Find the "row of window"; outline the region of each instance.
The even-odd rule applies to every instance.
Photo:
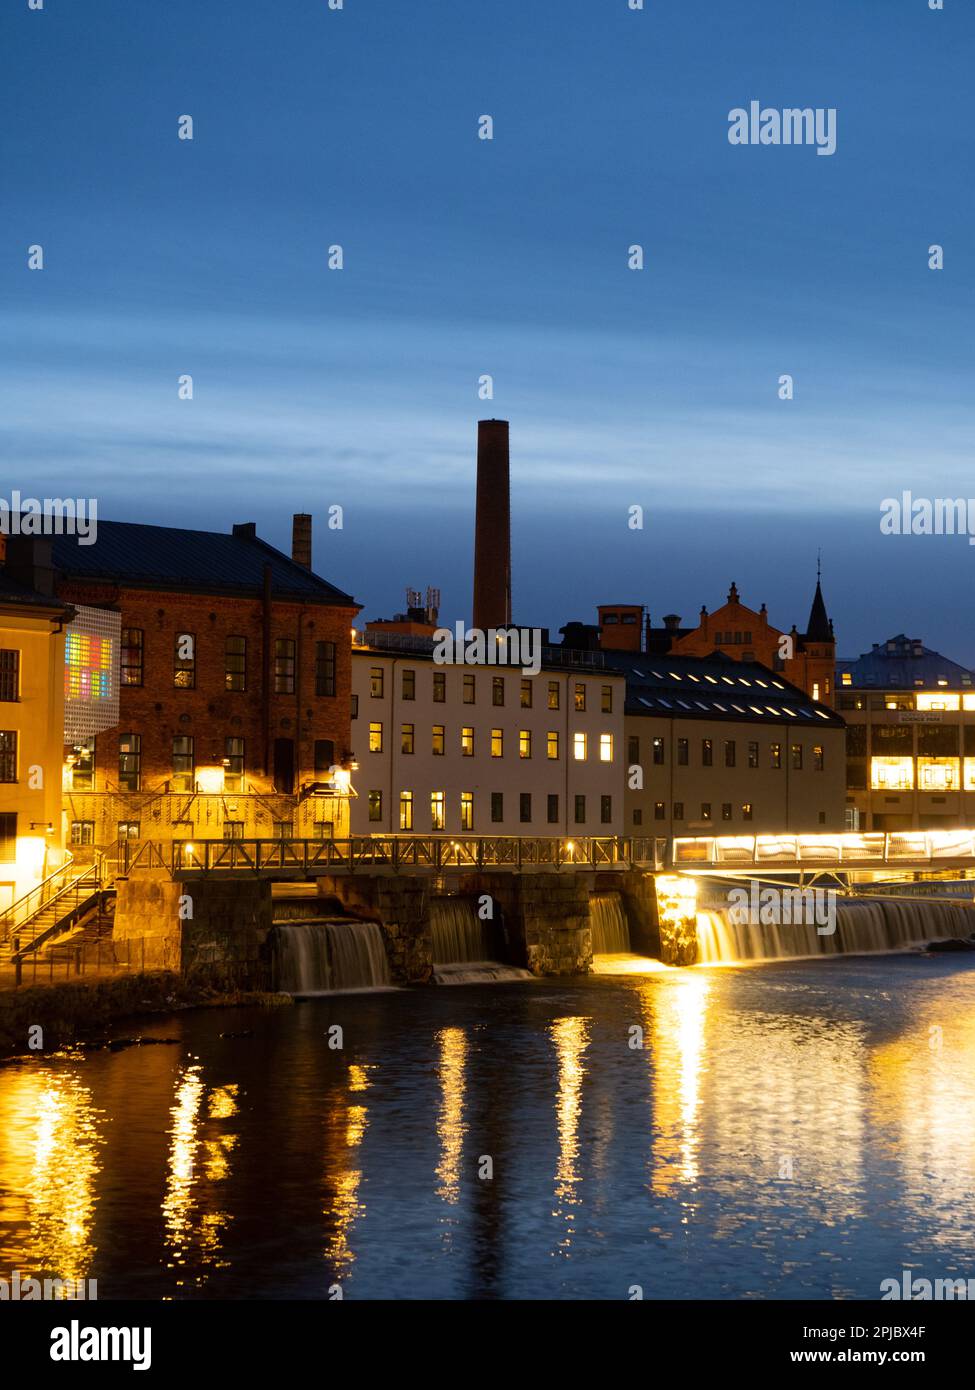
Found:
[[[416,747],[415,725],[403,723],[400,727],[400,752],[405,755],[413,755]],[[380,722],[370,722],[369,727],[369,753],[382,753],[384,748],[384,725]],[[431,729],[431,753],[442,757],[446,751],[446,729],[444,725],[434,725]],[[573,759],[584,762],[588,757],[589,737],[585,732],[576,732],[572,737]],[[471,726],[463,726],[460,732],[460,751],[462,756],[475,756],[475,729]],[[520,759],[531,759],[533,751],[533,736],[531,730],[520,730],[518,734],[518,755]],[[600,734],[598,746],[600,761],[609,762],[613,761],[614,739],[613,734]],[[558,731],[548,731],[545,736],[546,757],[554,761],[560,757],[560,736]],[[490,753],[492,758],[502,758],[504,754],[504,730],[495,727],[490,734]]]
[[[96,823],[91,820],[74,820],[69,828],[71,845],[94,845]],[[117,838],[135,840],[141,838],[141,822],[137,820],[117,821]],[[228,840],[241,840],[245,838],[245,823],[240,821],[223,820],[223,839]],[[196,834],[197,828],[191,820],[174,823],[173,838],[177,840],[192,840]],[[294,837],[294,821],[273,821],[273,839],[289,839]],[[325,839],[332,838],[334,823],[327,820],[315,820],[314,825],[314,836]]]
[[[905,791],[975,791],[975,758],[941,757],[900,757],[872,757],[869,761],[870,787],[874,790]],[[866,763],[848,765],[847,785],[852,791],[865,789]]]
[[[416,699],[416,670],[407,668],[401,672],[400,698],[404,701],[411,701]],[[384,698],[386,671],[381,665],[370,668],[370,697]],[[446,702],[446,671],[435,669],[432,673],[432,697],[434,702]],[[491,701],[494,706],[504,706],[506,677],[502,675],[491,675]],[[477,673],[466,672],[463,676],[463,703],[476,704]],[[520,708],[532,708],[535,682],[528,678],[520,678]],[[577,711],[585,711],[587,707],[587,692],[585,682],[575,682],[573,693],[573,708]],[[560,708],[560,681],[547,681],[547,708],[554,711]],[[611,713],[613,708],[613,689],[611,685],[602,685],[600,689],[600,708],[602,713]]]
[[[431,831],[446,830],[446,794],[442,791],[432,791],[429,798]],[[415,798],[412,790],[402,790],[399,795],[399,829],[406,832],[414,829],[414,810]],[[463,791],[460,795],[460,822],[462,831],[474,831],[474,793]],[[382,822],[384,814],[384,793],[380,788],[368,791],[368,813],[370,822]],[[533,794],[529,792],[518,793],[519,817],[520,823],[531,823],[533,819]],[[502,823],[504,819],[504,792],[490,792],[490,819],[492,823]],[[547,824],[558,824],[560,817],[560,799],[558,794],[547,794],[545,798]],[[574,824],[585,825],[587,817],[587,799],[585,795],[574,795]],[[600,823],[612,824],[612,796],[603,794],[600,798]]]
[[[122,792],[138,792],[142,786],[142,735],[137,733],[123,733],[118,736],[118,786]],[[195,741],[192,735],[176,735],[172,741],[172,764],[171,791],[188,792],[195,790],[196,770]],[[245,740],[241,737],[229,736],[224,739],[223,780],[224,791],[242,792],[245,769]],[[72,769],[72,791],[92,791],[95,783],[95,739],[90,739],[79,747]],[[334,740],[321,739],[314,742],[314,765],[316,777],[325,776],[334,762]],[[0,767],[2,767],[3,736],[0,732]]]
[[[0,731],[0,783],[17,783],[17,763],[18,735],[16,731]]]
[[[676,822],[685,821],[685,802],[675,800],[672,804],[672,820]],[[733,803],[720,803],[720,819],[726,823],[735,820]],[[699,821],[708,822],[714,820],[713,804],[709,802],[701,802]],[[751,802],[740,803],[739,818],[745,822],[753,821],[753,806]],[[666,802],[656,801],[653,808],[654,820],[663,821],[667,819]],[[643,825],[643,813],[641,808],[635,808],[632,813],[633,826]],[[819,811],[819,823],[825,823],[825,812]]]
[[[145,681],[145,631],[137,628],[126,628],[121,631],[120,682],[123,687],[142,687]],[[224,644],[224,688],[229,691],[246,691],[248,687],[248,639],[241,635],[227,635]],[[196,637],[193,632],[175,633],[173,655],[173,686],[179,689],[194,689],[196,685],[197,655]],[[274,694],[291,694],[295,693],[296,639],[279,637],[273,642],[272,687]],[[329,641],[315,641],[315,695],[326,697],[336,694],[336,643]]]
[[[662,737],[653,737],[650,741],[651,762],[655,765],[664,765],[666,757],[666,740]],[[733,767],[737,766],[737,741],[733,739],[721,740],[724,767]],[[714,765],[715,740],[711,738],[701,738],[701,766],[709,767]],[[690,762],[690,740],[685,737],[676,738],[676,763],[686,767]],[[748,768],[758,768],[760,764],[760,743],[756,740],[747,741],[746,756]],[[773,741],[769,746],[769,767],[776,769],[783,767],[783,744]],[[640,765],[640,739],[638,735],[630,735],[628,741],[628,759],[630,764]],[[802,771],[804,755],[802,744],[794,743],[790,746],[791,768]],[[812,768],[817,771],[824,771],[824,749],[820,744],[812,747]]]

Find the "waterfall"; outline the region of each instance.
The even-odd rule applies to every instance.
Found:
[[[619,892],[590,895],[590,918],[592,949],[593,954],[625,954],[631,951],[628,926]]]
[[[391,987],[389,966],[381,930],[377,923],[354,921],[306,921],[276,922],[273,929],[273,955],[277,988],[285,993],[303,994],[383,988]]]
[[[472,899],[460,897],[445,897],[431,899],[430,911],[434,982],[441,985],[500,983],[531,979],[531,973],[525,969],[504,964],[498,959],[500,952],[496,924],[480,919]]]
[[[815,924],[783,925],[753,925],[734,922],[727,908],[698,910],[697,915],[698,963],[721,963],[898,951],[945,938],[966,938],[975,933],[975,905],[946,901],[922,901],[910,898],[836,898],[836,932],[820,935]]]

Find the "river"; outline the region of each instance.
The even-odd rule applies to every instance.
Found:
[[[975,971],[970,955],[928,958],[908,954],[593,976],[568,980],[337,995],[281,1007],[186,1012],[142,1026],[141,1033],[177,1042],[32,1060],[0,1066],[0,1276],[97,1278],[99,1298],[324,1298],[496,1298],[661,1298],[877,1298],[884,1277],[975,1277]]]

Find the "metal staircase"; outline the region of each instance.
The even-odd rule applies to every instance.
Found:
[[[0,961],[15,961],[75,927],[94,910],[102,906],[102,859],[99,855],[93,864],[80,871],[71,860],[0,915]]]

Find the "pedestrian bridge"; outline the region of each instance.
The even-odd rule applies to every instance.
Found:
[[[939,872],[944,870],[975,869],[975,830],[953,830],[856,833],[695,837],[673,839],[667,859],[672,869],[693,873],[739,873],[767,870],[790,872],[812,870],[817,872],[886,870]]]

